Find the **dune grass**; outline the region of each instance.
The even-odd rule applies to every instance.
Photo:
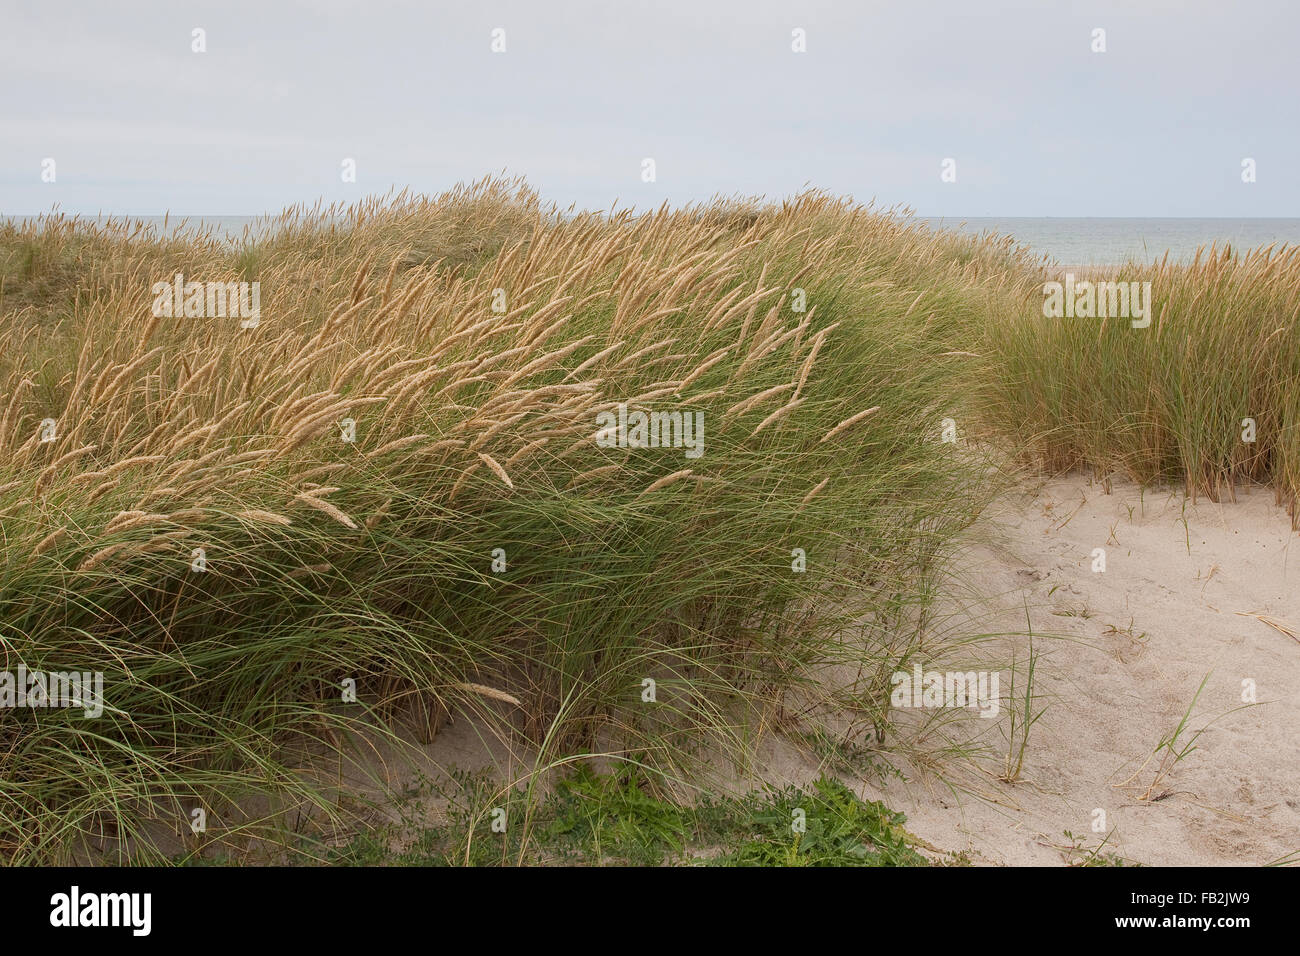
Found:
[[[346,209],[293,209],[233,246],[210,235],[174,237],[124,222],[98,227],[62,219],[0,230],[0,522],[0,642],[6,669],[103,671],[106,709],[99,719],[56,708],[0,711],[0,851],[10,862],[166,861],[198,808],[209,820],[198,844],[302,846],[285,834],[288,818],[343,816],[327,785],[300,770],[304,754],[347,746],[361,726],[428,738],[450,714],[473,714],[502,739],[538,749],[541,762],[600,748],[667,776],[687,773],[698,760],[744,759],[758,731],[811,733],[845,699],[888,726],[888,675],[913,652],[945,549],[990,493],[986,472],[940,439],[940,423],[974,386],[969,330],[992,322],[1027,270],[1005,243],[959,239],[813,192],[776,205],[723,203],[647,214],[558,215],[519,182],[489,180],[434,198],[391,196]],[[153,316],[151,286],[178,273],[188,281],[260,282],[261,320]],[[703,415],[703,454],[689,459],[682,448],[603,447],[597,417],[618,408]]]
[[[1269,248],[1242,253],[1227,247],[1203,251],[1192,264],[1126,265],[1106,278],[1151,283],[1151,325],[1138,329],[1126,318],[1046,318],[1041,290],[1028,289],[1020,303],[1009,303],[1004,320],[986,330],[983,394],[990,421],[1015,450],[1053,471],[1086,465],[1105,476],[1117,473],[1144,483],[1180,484],[1191,496],[1230,497],[1245,480],[1271,485],[1297,522],[1296,499],[1300,489],[1300,248]]]
[[[992,472],[965,438],[981,437],[1053,471],[1081,465],[1220,497],[1245,480],[1270,483],[1293,512],[1300,483],[1300,252],[1211,253],[1192,265],[1122,266],[1113,278],[1152,283],[1152,322],[1043,316],[1042,270],[1006,241],[932,232],[901,217],[811,192],[780,203],[728,201],[652,213],[558,214],[520,182],[490,179],[431,198],[398,194],[347,207],[291,209],[233,243],[213,235],[54,218],[0,230],[0,672],[103,672],[105,713],[88,719],[77,708],[0,708],[0,854],[7,862],[164,862],[252,852],[311,862],[339,859],[327,835],[349,832],[349,805],[314,767],[376,732],[398,747],[429,740],[450,716],[468,716],[544,770],[602,753],[636,765],[646,801],[722,761],[743,765],[766,732],[817,749],[885,747],[893,736],[888,677],[915,658],[948,548],[993,493]],[[190,282],[259,282],[262,318],[154,316],[152,287],[180,273]],[[611,446],[604,416],[621,410],[703,418],[697,448]],[[189,828],[196,809],[208,815],[203,834]],[[940,440],[949,420],[962,441]]]

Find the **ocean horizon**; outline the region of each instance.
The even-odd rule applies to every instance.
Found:
[[[992,233],[1011,236],[1037,254],[1050,256],[1062,265],[1106,266],[1129,262],[1149,263],[1160,260],[1167,252],[1171,261],[1186,263],[1194,259],[1198,249],[1227,245],[1242,251],[1276,244],[1300,245],[1300,218],[1084,217],[916,217],[935,228],[946,228],[977,235]]]

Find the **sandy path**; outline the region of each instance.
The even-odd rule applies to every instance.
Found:
[[[1083,477],[1073,475],[1003,498],[973,528],[956,570],[969,592],[945,601],[958,607],[951,627],[1026,632],[1024,603],[1028,601],[1034,630],[1074,639],[1035,639],[1043,654],[1036,677],[1048,709],[1032,731],[1020,783],[1008,785],[985,773],[958,774],[956,792],[919,773],[878,793],[892,806],[907,813],[911,830],[947,851],[967,851],[976,863],[1061,863],[1066,829],[1093,848],[1110,832],[1106,851],[1147,864],[1263,864],[1300,850],[1300,642],[1243,612],[1258,612],[1300,626],[1300,539],[1267,489],[1240,490],[1238,503],[1184,503],[1183,495],[1115,484],[1110,495]],[[1165,735],[1177,726],[1207,672],[1212,672],[1188,725],[1188,736],[1221,715],[1145,801],[1141,799],[1155,775],[1155,758],[1129,787],[1116,787],[1140,769]],[[1259,706],[1227,713],[1242,705],[1243,680],[1254,680]],[[1027,642],[1023,636],[996,641],[1022,656]],[[1105,573],[1093,572],[1094,548],[1106,549]],[[998,732],[984,737],[1004,749],[1005,711]],[[1096,809],[1105,810],[1105,833],[1092,832]],[[973,733],[989,722],[970,718],[961,725]]]

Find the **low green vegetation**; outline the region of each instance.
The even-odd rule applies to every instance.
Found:
[[[499,865],[508,864],[794,866],[920,866],[929,862],[915,850],[918,841],[903,828],[904,818],[875,801],[862,801],[840,781],[823,777],[808,787],[761,791],[740,797],[704,798],[689,806],[652,794],[632,770],[598,774],[584,766],[539,799],[529,813],[519,791],[503,796],[489,778],[460,775],[447,797],[446,824],[429,828],[424,812],[412,812],[406,825],[383,828],[360,836],[330,854],[333,862],[351,865]],[[499,805],[507,822],[504,834],[492,830],[492,811]]]

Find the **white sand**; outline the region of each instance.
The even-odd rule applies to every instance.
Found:
[[[1264,864],[1300,848],[1300,641],[1240,612],[1259,612],[1300,627],[1300,539],[1267,489],[1238,490],[1238,503],[1184,502],[1183,495],[1115,484],[1109,496],[1098,485],[1075,475],[1002,500],[970,531],[971,546],[959,561],[959,574],[984,603],[958,598],[973,628],[1026,632],[1023,596],[1027,594],[1034,631],[1068,636],[1074,640],[1034,639],[1044,653],[1036,678],[1048,710],[1031,732],[1021,781],[1012,787],[985,773],[956,773],[969,790],[953,792],[909,771],[910,783],[872,791],[909,816],[909,829],[946,851],[967,851],[976,863],[1059,864],[1067,829],[1093,848],[1106,836],[1092,831],[1093,810],[1106,811],[1106,832],[1114,831],[1104,851],[1147,864],[1186,865]],[[1212,672],[1188,726],[1187,736],[1242,704],[1242,680],[1252,679],[1260,705],[1221,717],[1145,799],[1159,759],[1154,757],[1128,788],[1123,786],[1181,720],[1206,672]],[[1106,549],[1106,572],[1093,572],[1093,548]],[[1005,710],[990,743],[1004,748]],[[1004,639],[1023,657],[1026,639]],[[989,720],[970,719],[963,726],[979,732]]]

